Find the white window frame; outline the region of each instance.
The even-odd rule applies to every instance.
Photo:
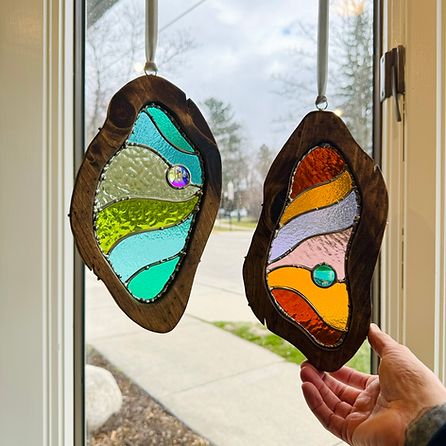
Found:
[[[383,5],[384,18],[383,35],[383,51],[402,45],[406,48],[405,76],[406,92],[400,103],[403,110],[403,119],[401,123],[396,122],[392,99],[386,100],[383,107],[383,169],[389,191],[390,205],[389,222],[383,248],[381,271],[381,319],[383,327],[394,337],[408,346],[444,381],[446,377],[445,350],[445,280],[446,274],[445,265],[446,193],[445,184],[446,162],[446,97],[445,93],[446,31],[446,6],[442,0],[428,0],[421,2],[414,0],[384,0]]]
[[[0,2],[0,56],[3,62],[0,72],[0,88],[3,112],[0,122],[1,147],[0,152],[0,181],[2,216],[0,220],[0,240],[2,263],[0,270],[1,295],[0,304],[0,351],[2,362],[0,367],[1,405],[0,427],[1,443],[6,445],[71,446],[73,442],[73,242],[67,216],[73,181],[73,0],[8,0]]]

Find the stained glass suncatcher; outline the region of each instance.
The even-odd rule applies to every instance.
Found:
[[[352,176],[341,154],[328,144],[322,144],[308,152],[298,164],[293,173],[286,203],[271,244],[266,271],[266,279],[273,301],[286,316],[296,322],[317,342],[326,347],[333,347],[339,343],[347,331],[349,319],[349,298],[345,270],[345,263],[348,253],[349,241],[360,215],[360,198]]]
[[[106,285],[119,305],[134,321],[148,329],[161,332],[169,331],[176,325],[185,309],[196,268],[215,219],[220,199],[221,181],[220,157],[212,135],[197,107],[175,86],[158,76],[144,76],[129,83],[114,96],[111,102],[105,124],[90,145],[78,174],[72,199],[71,214],[72,228],[78,248],[85,262]]]
[[[289,341],[302,351],[313,364],[324,370],[335,370],[343,365],[356,351],[365,339],[370,321],[370,285],[386,223],[388,201],[386,188],[380,171],[371,158],[357,145],[343,122],[334,113],[318,111],[307,115],[287,142],[272,164],[265,182],[263,209],[244,266],[243,272],[246,294],[250,305],[259,320],[271,330]]]
[[[161,296],[175,275],[187,250],[188,240],[200,202],[204,179],[201,156],[183,134],[174,120],[161,105],[149,104],[140,111],[130,135],[124,145],[104,167],[95,197],[94,223],[96,237],[102,252],[116,274],[134,298],[146,303],[152,302]]]

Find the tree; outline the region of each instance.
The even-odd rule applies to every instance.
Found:
[[[222,197],[222,207],[228,210],[233,210],[229,208],[239,208],[243,206],[243,193],[247,187],[248,166],[247,165],[247,151],[242,149],[243,145],[243,140],[241,132],[241,125],[235,119],[232,106],[214,97],[210,97],[203,102],[204,110],[207,120],[215,138],[221,154],[222,160],[222,188],[223,192]],[[228,185],[232,183],[234,190],[234,200],[230,200],[225,194],[228,190]]]
[[[93,137],[104,120],[107,107],[113,93],[134,77],[141,74],[145,62],[144,47],[145,21],[144,2],[122,0],[117,2],[104,13],[101,9],[101,15],[89,24],[86,39],[86,61],[85,68],[86,90],[86,131],[88,141]],[[194,40],[188,31],[180,30],[173,34],[163,33],[159,40],[159,47],[157,53],[157,65],[165,73],[172,74],[178,66],[185,67],[187,53],[196,47]]]
[[[262,144],[259,149],[257,160],[256,169],[263,183],[264,179],[265,179],[270,168],[274,157],[274,152],[266,144]]]
[[[349,127],[353,135],[360,145],[370,153],[372,148],[372,108],[373,86],[373,35],[371,2],[363,0],[338,0],[335,6],[338,14],[334,16],[330,23],[329,93],[328,97],[331,108],[337,110]],[[278,87],[276,91],[280,96],[287,99],[289,107],[292,111],[286,118],[296,120],[296,112],[307,113],[313,106],[316,95],[316,27],[297,22],[295,32],[297,41],[304,42],[290,53],[290,71],[274,78]]]
[[[348,0],[343,3],[344,13],[341,17],[340,23],[336,28],[333,36],[338,60],[337,68],[338,72],[335,98],[337,105],[343,112],[342,117],[353,133],[355,138],[361,146],[371,152],[372,134],[373,90],[373,39],[371,6],[363,1]]]
[[[248,184],[247,190],[245,196],[245,205],[250,216],[256,219],[259,217],[263,199],[263,185],[272,162],[274,158],[275,152],[265,144],[262,144],[255,155],[252,158],[254,161],[249,169]]]

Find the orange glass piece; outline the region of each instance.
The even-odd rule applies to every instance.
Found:
[[[285,289],[273,289],[271,292],[274,298],[279,305],[289,316],[303,327],[316,341],[325,346],[334,346],[339,342],[345,333],[344,331],[337,330],[327,325],[306,300],[296,292]]]
[[[298,166],[294,174],[293,181],[290,193],[289,198],[293,199],[305,189],[319,183],[323,183],[332,179],[340,174],[344,168],[345,162],[337,152],[330,147],[317,147],[307,154],[300,164]]]
[[[285,210],[282,215],[280,222],[282,225],[287,223],[288,221],[305,212],[334,204],[346,197],[352,188],[352,179],[350,175],[346,170],[343,173],[328,183],[306,190],[296,197]]]
[[[347,331],[347,326],[349,314],[349,301],[346,283],[336,283],[328,288],[320,288],[312,281],[311,272],[304,268],[289,266],[276,268],[267,274],[267,282],[270,289],[277,288],[284,288],[294,290],[304,297],[308,302],[320,316],[325,323],[335,329],[343,331]]]

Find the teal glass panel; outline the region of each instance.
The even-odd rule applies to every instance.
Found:
[[[193,217],[190,217],[179,225],[160,230],[145,232],[129,236],[120,241],[112,250],[108,256],[108,260],[116,274],[119,275],[123,282],[127,281],[131,276],[146,266],[174,256],[184,249],[191,226]]]
[[[168,115],[158,107],[152,106],[146,108],[146,111],[153,119],[158,128],[167,141],[178,148],[184,151],[194,153],[195,151],[174,124]]]
[[[138,299],[149,301],[157,298],[169,280],[173,280],[176,265],[185,254],[195,215],[199,211],[204,175],[200,152],[196,151],[171,115],[158,105],[150,104],[138,114],[129,138],[104,167],[96,191],[93,221],[97,243],[115,273],[130,292]]]
[[[111,160],[103,174],[103,178],[99,185],[96,197],[95,205],[98,210],[112,202],[131,197],[138,198],[143,198],[160,199],[172,201],[182,201],[186,200],[196,193],[200,189],[196,186],[190,185],[182,189],[172,187],[166,179],[166,175],[171,167],[164,159],[154,152],[146,147],[138,146],[127,146],[122,149]]]
[[[172,165],[183,165],[188,169],[191,174],[191,183],[197,185],[202,185],[203,181],[203,174],[199,158],[196,154],[186,153],[177,149],[167,142],[158,130],[151,119],[146,113],[142,112],[139,115],[134,125],[133,131],[127,142],[136,144],[148,146],[158,153]]]
[[[180,258],[179,256],[175,258],[150,267],[141,271],[131,279],[128,285],[128,289],[136,298],[149,301],[155,299],[163,290],[174,272]]]

